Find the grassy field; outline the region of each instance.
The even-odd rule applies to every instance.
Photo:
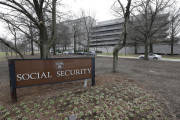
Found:
[[[180,55],[176,55],[172,56],[168,55],[163,55],[163,58],[174,59],[180,59]]]
[[[0,52],[0,61],[4,61],[6,59],[6,55],[5,52]]]
[[[9,56],[14,56],[17,55],[13,52],[14,53],[8,52],[9,53],[4,52],[0,52],[0,61],[3,61],[7,59],[6,55],[7,53],[7,56],[11,57]],[[11,54],[12,54],[13,55],[11,55]]]
[[[7,53],[5,52],[0,52],[0,61],[5,61],[7,59],[6,55]],[[16,56],[16,53],[13,52],[11,56],[11,52],[8,52],[8,53],[8,57],[15,56]],[[26,52],[26,55],[30,55],[32,53],[30,52]],[[38,54],[40,52],[34,51],[35,54]]]
[[[127,55],[123,54],[118,54],[118,56],[120,56],[124,57],[122,56],[126,57],[124,56],[131,57],[138,57],[140,55],[130,54],[125,54]],[[100,53],[97,55],[105,55],[112,56],[114,54],[110,53]]]
[[[5,52],[0,52],[0,57],[5,57]]]

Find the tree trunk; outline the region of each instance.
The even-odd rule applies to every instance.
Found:
[[[145,53],[144,51],[145,56],[145,60],[148,60],[148,46],[149,48],[148,42],[148,38],[146,36],[145,40],[146,38],[145,43]]]
[[[34,56],[34,48],[33,39],[31,37],[31,55]]]
[[[175,54],[174,53],[174,41],[175,31],[174,27],[175,28],[174,24],[175,20],[174,16],[171,21],[171,44],[170,42],[171,46],[171,55]]]
[[[117,46],[114,47],[113,54],[113,72],[116,72],[118,67],[118,56],[119,50],[120,50],[124,47],[126,46],[126,42],[128,33],[127,27],[128,29],[128,25],[130,13],[131,0],[128,0],[128,2],[126,8],[126,12],[125,10],[123,14],[124,16],[124,23],[123,27],[124,29],[123,33],[123,37],[122,41],[123,39],[122,44],[120,40],[117,45]],[[120,0],[119,3],[122,8],[123,9],[124,9],[122,4]]]
[[[150,39],[149,49],[149,53],[153,53],[153,44],[151,40]]]
[[[174,53],[174,37],[171,37],[171,55],[175,54]]]
[[[113,72],[117,72],[118,64],[118,56],[119,50],[120,50],[125,46],[125,42],[123,45],[118,45],[114,48],[113,53]]]
[[[16,32],[15,33],[15,49],[17,49],[17,43]],[[15,53],[16,55],[17,57],[17,53]],[[12,50],[11,49],[11,51],[12,51]]]
[[[44,44],[43,43],[40,47],[40,53],[41,59],[47,59],[48,57],[48,52],[49,54],[48,49],[48,45]]]
[[[88,36],[87,47],[87,52],[89,52],[90,42],[89,34],[88,32]]]
[[[124,47],[125,53],[125,57],[127,55],[126,46]]]
[[[54,43],[52,47],[53,47],[53,55],[56,55],[56,44]]]
[[[116,49],[113,51],[113,72],[117,72],[118,64],[118,51],[120,50]]]
[[[125,19],[124,28],[123,41],[123,42],[121,46],[121,42],[120,40],[117,46],[116,45],[113,51],[113,72],[116,72],[118,67],[118,54],[120,50],[124,47],[125,47],[126,43],[127,35],[127,23],[128,25],[127,21],[128,23],[127,19]]]
[[[137,54],[137,43],[135,41],[134,48],[134,53]]]
[[[28,36],[30,40],[31,50],[31,55],[34,55],[34,46],[33,41],[34,43],[34,37],[33,39],[34,35],[33,37],[32,23],[30,22],[29,30],[30,32],[30,36]]]
[[[127,36],[127,26],[128,22],[127,24],[128,20],[126,19],[125,18],[124,28],[123,41],[122,45],[121,46],[121,42],[120,40],[117,46],[116,45],[113,51],[113,72],[117,72],[116,71],[118,67],[118,56],[119,50],[121,50],[124,46],[125,48]]]
[[[56,34],[57,36],[56,29],[56,4],[57,0],[53,0],[52,3],[52,24],[51,37],[52,44],[53,50],[53,55],[56,55],[56,41],[57,37]]]
[[[175,44],[171,43],[171,55],[174,55],[174,45]]]
[[[49,50],[49,46],[50,46],[48,42],[48,35],[47,30],[44,24],[45,23],[41,23],[40,30],[40,50],[41,54],[40,52],[41,56],[40,54],[42,60],[43,59],[47,59],[48,58]]]
[[[76,53],[77,49],[77,47],[76,44],[77,46],[76,41],[76,35],[74,35],[74,53]]]
[[[26,55],[26,47],[25,45],[23,51],[24,49],[24,55]]]

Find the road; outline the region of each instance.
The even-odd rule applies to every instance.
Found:
[[[119,65],[118,70],[120,75],[125,76],[126,78],[134,81],[138,84],[142,86],[149,91],[152,92],[158,96],[165,98],[167,100],[171,110],[175,113],[178,118],[180,119],[180,62],[159,61],[149,61],[134,59],[121,58],[120,60],[119,58]],[[112,58],[110,57],[97,57],[96,60],[96,74],[102,74],[111,73],[112,71]]]

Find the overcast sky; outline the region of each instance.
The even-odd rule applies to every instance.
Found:
[[[90,11],[90,15],[95,16],[95,18],[98,22],[99,21],[107,20],[115,18],[111,9],[111,7],[115,0],[62,0],[63,6],[62,10],[63,9],[70,11],[76,15],[78,16],[80,12],[81,9],[85,10],[88,14]],[[0,21],[0,36],[4,35],[8,35],[7,34],[6,30],[4,30],[5,25],[3,25]],[[126,0],[122,0],[122,2],[126,2]],[[177,0],[179,5],[179,2],[180,4],[179,0]]]
[[[81,9],[85,10],[88,14],[90,12],[91,15],[96,17],[94,18],[98,21],[108,20],[114,18],[114,16],[112,14],[111,7],[114,1],[115,0],[62,0],[63,5],[63,9],[67,9],[65,10],[70,11],[74,14],[78,16]],[[4,30],[5,25],[2,24],[0,20],[0,36],[4,35],[5,37],[7,34],[7,33],[5,29]]]
[[[115,0],[64,0],[62,1],[65,6],[66,9],[70,10],[76,14],[77,16],[79,13],[81,8],[82,9],[86,11],[86,12],[90,12],[90,13],[93,17],[95,14],[95,18],[99,21],[108,20],[114,18],[113,14],[112,13],[111,7],[114,1]]]

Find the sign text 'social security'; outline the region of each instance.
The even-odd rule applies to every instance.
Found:
[[[29,80],[29,79],[33,80],[44,79],[54,78],[53,77],[51,73],[52,72],[41,72],[43,73],[38,72],[35,72],[31,73],[27,73],[21,74],[17,74],[17,81]],[[61,70],[56,72],[56,76],[57,78],[61,77],[65,77],[77,75],[90,74],[91,74],[91,68],[84,68],[86,69],[82,69],[68,70]]]

